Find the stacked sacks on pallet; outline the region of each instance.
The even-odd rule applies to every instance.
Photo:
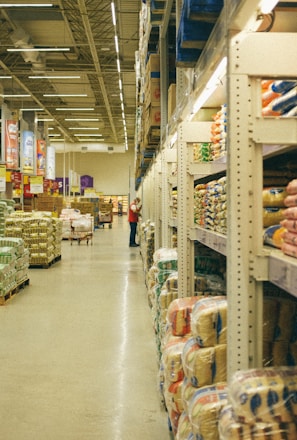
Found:
[[[225,407],[221,413],[219,423],[220,438],[223,440],[229,440],[257,438],[267,438],[275,440],[285,439],[288,440],[295,440],[297,437],[297,426],[296,422],[297,410],[297,367],[274,367],[276,368],[252,369],[234,373],[229,384],[228,395],[229,405]]]
[[[163,338],[162,351],[161,367],[164,374],[164,382],[160,384],[164,397],[165,404],[168,412],[170,423],[174,433],[176,433],[179,419],[184,410],[182,399],[182,388],[184,376],[184,372],[182,362],[182,355],[185,344],[189,340],[191,331],[191,313],[194,306],[200,298],[198,297],[185,297],[176,299],[169,305],[166,319],[167,323],[167,332]]]
[[[15,212],[6,219],[6,224],[5,237],[20,237],[24,239],[25,245],[28,249],[30,254],[30,265],[45,265],[51,263],[55,258],[55,248],[57,251],[61,249],[61,225],[58,224],[62,220],[51,217],[51,213],[43,212],[29,213]]]
[[[0,236],[4,236],[5,234],[5,222],[8,215],[14,211],[14,207],[15,203],[14,201],[6,200],[2,199],[0,202]]]
[[[158,357],[160,360],[161,354],[161,330],[160,305],[159,298],[167,278],[173,273],[177,271],[177,250],[169,248],[161,248],[155,252],[153,257],[154,263],[149,272],[149,280],[148,291],[149,303],[151,306],[153,322],[156,338]]]
[[[206,440],[219,440],[217,425],[219,413],[227,401],[226,378],[226,349],[227,301],[225,296],[201,297],[192,308],[190,336],[184,344],[182,355],[182,361],[184,378],[181,387],[183,411],[179,418],[181,422],[177,424],[176,439],[181,440],[186,440],[191,437]]]
[[[29,253],[27,249],[25,248],[23,239],[19,238],[10,238],[0,237],[0,295],[1,299],[15,290],[19,286],[28,281]]]
[[[0,238],[0,248],[8,248],[10,247],[14,249],[16,258],[15,261],[15,281],[17,285],[23,282],[28,279],[29,257],[29,252],[25,245],[24,240],[21,238],[8,237]]]

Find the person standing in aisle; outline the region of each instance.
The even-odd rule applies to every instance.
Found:
[[[141,200],[138,196],[130,203],[129,208],[129,212],[128,219],[130,226],[130,235],[129,246],[132,247],[139,247],[139,243],[138,245],[135,240],[137,231],[137,224],[138,222],[141,209]]]

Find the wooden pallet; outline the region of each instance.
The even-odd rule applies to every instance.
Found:
[[[3,305],[5,305],[7,301],[11,299],[23,289],[25,288],[25,286],[29,285],[29,277],[21,282],[13,289],[5,295],[4,296],[0,296],[0,306]]]
[[[61,255],[59,255],[52,259],[51,261],[42,263],[30,263],[29,268],[40,268],[47,269],[57,262],[61,260]]]

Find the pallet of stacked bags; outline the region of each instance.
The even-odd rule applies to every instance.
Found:
[[[220,440],[248,440],[252,439],[287,440],[296,440],[297,436],[297,426],[296,422],[297,418],[297,367],[268,367],[270,368],[245,370],[235,372],[230,381],[228,389],[228,403],[221,412],[219,421]]]
[[[183,440],[191,437],[206,440],[218,440],[218,419],[220,411],[227,401],[226,372],[226,339],[227,317],[227,301],[225,296],[201,297],[194,305],[191,312],[189,337],[184,345],[181,357],[182,361],[184,378],[181,387],[183,411],[179,418],[176,430],[176,439]]]
[[[176,438],[183,439],[182,432],[190,433],[206,440],[217,439],[217,428],[218,414],[219,410],[226,401],[226,297],[193,297],[179,298],[171,303],[168,309],[167,318],[168,322],[167,331],[162,348],[162,370],[164,374],[164,381],[162,389],[171,427]],[[200,327],[195,321],[199,313],[200,309]],[[199,339],[204,341],[205,346],[198,344]],[[209,431],[209,436],[203,436]],[[207,339],[206,334],[211,338]]]
[[[5,237],[19,237],[23,238],[26,247],[29,251],[29,262],[30,266],[46,268],[61,259],[61,254],[57,255],[61,250],[61,230],[62,226],[60,220],[51,216],[51,213],[45,212],[26,213],[22,212],[15,212],[6,219],[6,224]]]
[[[0,240],[0,305],[4,305],[8,299],[12,298],[17,293],[27,285],[29,284],[28,270],[29,266],[29,252],[25,247],[23,239],[10,237],[2,237]]]

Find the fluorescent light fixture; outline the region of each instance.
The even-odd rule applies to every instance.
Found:
[[[114,38],[115,38],[115,44],[116,52],[119,53],[119,51],[118,38],[116,34]]]
[[[51,135],[51,133],[47,134],[51,137],[59,137],[62,135],[60,134],[56,134],[52,133]]]
[[[53,138],[52,137],[51,142],[63,142],[66,140],[63,138]]]
[[[52,127],[48,127],[48,130],[54,130],[54,128]]]
[[[8,47],[7,52],[55,52],[60,51],[64,52],[66,51],[70,51],[70,48],[62,48],[64,47],[59,48],[51,47],[53,48],[46,47],[48,48],[39,48],[34,47],[30,48],[9,48]]]
[[[94,134],[90,133],[86,134],[80,133],[78,134],[74,134],[74,136],[87,137],[102,137],[102,134]]]
[[[31,97],[31,95],[29,94],[4,94],[0,95],[1,96],[4,98],[16,98]]]
[[[21,108],[20,111],[42,111],[45,109],[41,108]]]
[[[56,108],[56,111],[94,111],[94,108],[71,108],[66,107],[62,108]]]
[[[112,19],[112,22],[115,27],[116,25],[116,17],[115,6],[114,2],[111,2]]]
[[[221,61],[210,78],[206,85],[206,86],[203,91],[199,96],[194,104],[192,112],[192,119],[194,116],[201,108],[214,92],[218,86],[221,82],[222,78],[224,77],[226,73],[227,61],[227,57],[223,57]]]
[[[47,75],[39,76],[41,75],[37,75],[35,76],[28,76],[28,78],[33,79],[80,79],[81,77],[82,76],[76,75]]]
[[[13,76],[5,75],[0,75],[0,79],[11,79],[12,77]]]
[[[278,2],[280,0],[262,0],[259,6],[262,13],[263,14],[269,14],[274,8]]]
[[[78,138],[78,141],[85,142],[103,142],[106,140],[102,138],[100,139],[91,138],[85,139],[87,138],[81,139]]]
[[[117,59],[117,68],[119,74],[121,72],[120,63],[119,59]]]
[[[43,122],[53,122],[54,120],[50,118],[44,118],[40,119],[42,118],[37,118],[37,122],[40,122],[38,121]]]
[[[121,108],[124,113],[124,103],[122,101],[121,106]]]
[[[69,130],[99,130],[99,128],[97,127],[70,127]]]
[[[120,92],[122,89],[122,81],[123,80],[119,79],[119,86]]]
[[[5,3],[0,3],[0,7],[51,7],[54,5],[51,3],[15,3],[11,4]]]
[[[43,94],[44,97],[86,97],[89,95],[85,94]]]
[[[120,92],[120,100],[123,101],[123,94],[124,93]]]
[[[73,121],[94,122],[99,121],[99,118],[66,118],[63,120],[68,121]]]

